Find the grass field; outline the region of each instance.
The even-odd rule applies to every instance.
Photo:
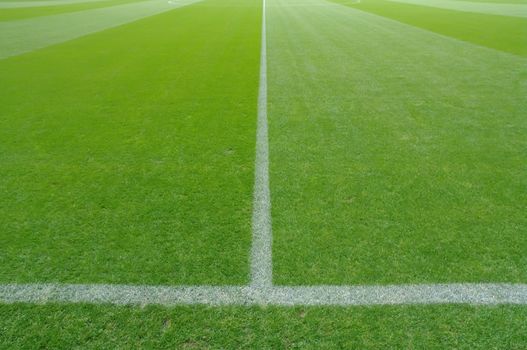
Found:
[[[49,6],[27,7],[18,7],[4,8],[0,10],[0,21],[5,21],[53,15],[71,12],[76,12],[91,9],[113,6],[134,2],[140,0],[107,0],[103,1],[98,1],[82,3],[78,3]],[[1,7],[1,1],[0,3],[0,9]]]
[[[527,125],[527,17],[503,14],[511,3],[527,10],[524,0],[474,1],[461,10],[383,0],[213,0],[191,1],[132,0],[15,2],[0,0],[0,303],[0,348],[401,348],[523,349],[527,347]],[[439,6],[458,7],[445,0]]]
[[[479,45],[527,57],[527,17],[515,17],[473,12],[463,12],[414,4],[401,3],[387,0],[363,0],[358,3],[350,0],[332,0],[338,3],[365,11],[433,32]]]
[[[271,170],[275,245],[274,249],[276,280],[286,284],[332,284],[454,282],[523,282],[527,276],[527,239],[517,231],[527,227],[524,212],[526,197],[525,151],[527,146],[525,134],[525,88],[520,87],[526,61],[518,57],[441,37],[379,17],[336,6],[283,7],[269,8],[269,78]]]
[[[2,196],[2,231],[8,232],[2,255],[1,280],[21,282],[47,281],[175,284],[244,283],[247,279],[252,193],[256,92],[258,84],[259,26],[260,11],[249,6],[217,8],[197,5],[46,49],[3,61],[0,71],[5,88],[1,97],[2,113]],[[234,48],[228,51],[222,49],[229,44]]]

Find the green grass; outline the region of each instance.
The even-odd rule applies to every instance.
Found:
[[[416,5],[406,4],[382,0],[363,0],[357,4],[349,0],[331,0],[331,1],[399,21],[413,26],[472,43],[526,57],[527,54],[527,18],[511,17],[463,12]]]
[[[0,8],[0,21],[6,21],[24,19],[73,12],[82,11],[92,9],[119,5],[143,0],[107,0],[105,1],[101,1],[81,3],[66,4],[58,6],[23,7],[17,8]]]
[[[96,282],[146,284],[237,284],[247,282],[252,194],[256,106],[260,45],[260,2],[243,0],[243,4],[236,1],[224,1],[220,7],[213,1],[204,2],[32,53],[0,61],[0,140],[0,242],[0,282]]]
[[[0,348],[41,348],[68,349],[74,348],[93,349],[137,348],[224,349],[256,348],[261,349],[281,348],[290,349],[375,349],[384,348],[419,349],[523,349],[527,343],[527,328],[525,323],[527,308],[510,306],[494,307],[450,306],[365,307],[345,308],[255,308],[233,307],[220,308],[190,307],[167,308],[151,307],[144,308],[76,305],[59,306],[1,305],[0,310]]]
[[[527,4],[527,0],[470,0],[470,2],[475,2],[490,3],[509,4]],[[469,1],[467,0],[458,0],[461,1]]]
[[[440,36],[376,16],[335,5],[269,7],[268,24],[270,156],[274,246],[274,282],[287,285],[482,282],[527,282],[527,220],[523,212],[527,202],[525,169],[527,149],[525,111],[527,107],[525,83],[526,59]]]
[[[267,0],[268,107],[273,228],[274,283],[287,285],[488,282],[527,282],[526,154],[527,148],[525,111],[527,107],[525,43],[518,43],[518,28],[525,24],[512,19],[504,25],[501,17],[466,14],[408,5],[363,0],[365,12],[318,0]],[[190,285],[199,284],[244,284],[248,283],[262,10],[260,0],[209,0],[84,37],[0,61],[0,284],[54,282]],[[60,305],[0,304],[0,349],[57,348],[110,349],[121,348],[286,348],[523,349],[527,345],[527,306],[416,305],[361,307],[251,307]]]

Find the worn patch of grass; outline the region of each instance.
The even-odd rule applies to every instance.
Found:
[[[363,0],[359,3],[348,0],[329,0],[331,1],[389,18],[437,33],[487,47],[527,57],[527,18],[500,16],[456,11],[383,0]]]
[[[0,61],[0,197],[0,282],[96,282],[144,284],[234,284],[247,282],[252,192],[256,104],[260,47],[261,5],[259,1],[232,1],[221,2],[208,1],[32,53]]]

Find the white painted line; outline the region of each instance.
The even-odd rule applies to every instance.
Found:
[[[43,284],[12,284],[8,285],[0,285],[0,303],[32,303],[36,304],[55,303],[75,303],[133,305],[193,305],[197,304],[214,306],[225,305],[256,305],[307,306],[311,305],[328,306],[377,305],[440,304],[463,304],[486,305],[508,304],[527,305],[527,284],[440,284],[418,285],[366,286],[315,286],[271,287],[265,288],[226,286],[197,286],[179,287],[157,286],[99,285]]]
[[[217,306],[222,305],[274,305],[289,306],[310,305],[333,306],[430,304],[469,304],[486,305],[509,304],[527,305],[527,284],[440,284],[369,286],[272,286],[272,243],[271,208],[269,182],[269,158],[267,108],[266,8],[266,4],[263,0],[262,34],[256,151],[253,220],[253,238],[251,254],[251,282],[249,286],[162,286],[86,284],[0,284],[0,303],[75,303],[133,305],[193,305],[197,304]]]
[[[260,76],[258,102],[257,131],[256,140],[255,175],[252,227],[253,235],[252,240],[251,259],[250,263],[251,269],[251,287],[270,287],[272,284],[272,238],[271,207],[269,183],[269,158],[268,135],[267,110],[267,76],[266,21],[266,2],[263,0],[262,29],[261,45]]]
[[[0,302],[7,303],[21,302],[43,304],[52,302],[67,303],[109,304],[124,305],[148,305],[152,304],[163,305],[194,304],[219,305],[236,304],[243,304],[249,293],[245,292],[243,287],[224,287],[202,286],[175,287],[155,286],[104,285],[38,284],[16,284],[12,285],[0,285]]]
[[[478,304],[482,305],[505,304],[527,304],[527,285],[499,284],[433,284],[429,285],[403,285],[381,286],[322,286],[274,287],[271,292],[265,298],[265,302],[274,305],[336,305],[340,306],[359,305],[389,305],[412,304]]]

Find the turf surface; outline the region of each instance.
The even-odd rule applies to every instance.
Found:
[[[0,242],[0,282],[96,282],[144,284],[238,284],[247,282],[250,235],[256,106],[260,44],[261,7],[259,1],[224,1],[220,7],[211,0],[36,52],[0,61],[0,140]]]
[[[7,21],[14,20],[37,17],[53,15],[64,13],[74,12],[98,8],[113,6],[139,1],[145,1],[143,0],[108,0],[104,1],[100,1],[81,3],[66,4],[58,6],[23,7],[19,8],[0,8],[0,21]]]
[[[268,12],[268,34],[270,153],[273,228],[274,282],[287,285],[482,282],[527,282],[527,234],[527,221],[523,211],[527,203],[525,169],[527,92],[525,88],[526,60],[520,57],[462,42],[350,8],[314,0],[295,7],[290,1],[271,0]]]
[[[268,0],[268,78],[275,283],[290,285],[483,282],[527,282],[527,241],[525,157],[526,61],[527,50],[521,38],[526,22],[513,19],[365,0],[355,8],[317,0]],[[52,41],[21,43],[37,51],[0,61],[0,283],[64,282],[146,284],[246,284],[248,280],[260,44],[261,2],[256,0],[209,0],[55,46]],[[523,349],[527,343],[527,307],[438,305],[357,307],[121,307],[105,305],[0,305],[0,348],[410,348]],[[78,12],[81,25],[101,19],[87,11]],[[0,54],[13,43],[13,35],[0,36]],[[44,15],[28,20],[56,22],[57,17]]]
[[[168,308],[148,307],[143,309],[119,307],[78,305],[61,306],[57,305],[37,306],[22,305],[0,305],[0,347],[15,348],[76,348],[80,346],[87,349],[144,348],[224,349],[256,348],[261,349],[279,348],[290,349],[356,349],[400,348],[409,349],[523,349],[527,341],[527,330],[525,322],[527,307],[418,306],[394,307],[325,308],[251,308],[235,307],[221,308],[190,307]]]
[[[524,4],[489,3],[454,0],[388,0],[394,2],[412,4],[422,6],[427,6],[435,8],[445,9],[466,12],[515,17],[527,17],[527,6]]]
[[[416,27],[421,28],[443,35],[495,49],[512,53],[526,57],[527,54],[527,18],[500,16],[486,14],[463,12],[416,5],[406,4],[382,0],[362,0],[358,3],[350,0],[330,0],[335,2],[402,22]]]
[[[472,2],[490,3],[505,4],[527,4],[527,0],[469,0]],[[465,0],[458,0],[461,1],[467,1]]]
[[[125,4],[74,12],[10,21],[0,21],[0,59],[18,55],[64,42],[141,19],[189,5],[197,2],[200,0],[180,0],[170,3],[165,0],[149,0],[132,2]]]

